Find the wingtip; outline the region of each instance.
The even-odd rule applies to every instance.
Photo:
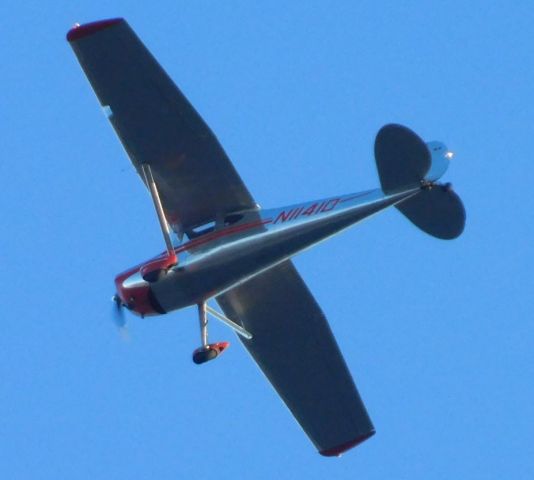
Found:
[[[322,456],[331,457],[338,457],[345,452],[354,447],[358,445],[368,439],[375,434],[374,429],[370,432],[360,436],[353,440],[344,443],[338,446],[329,449],[318,451]]]
[[[77,23],[68,31],[66,37],[67,41],[71,42],[90,35],[95,33],[99,31],[110,27],[124,21],[124,18],[114,18],[110,19],[102,20],[81,25]]]

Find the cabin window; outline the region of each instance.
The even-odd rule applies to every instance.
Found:
[[[241,214],[233,214],[226,216],[224,219],[224,225],[227,226],[231,225],[238,222],[239,221],[243,218],[243,215]]]
[[[215,227],[215,221],[211,221],[197,226],[188,230],[187,231],[186,233],[189,239],[195,238],[210,232],[214,231]]]

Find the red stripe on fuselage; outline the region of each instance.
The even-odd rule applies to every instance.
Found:
[[[178,253],[192,249],[210,242],[217,239],[230,235],[243,232],[248,230],[254,228],[271,223],[273,219],[266,219],[268,220],[263,220],[230,227],[218,231],[214,231],[192,240],[174,249],[177,254]]]
[[[205,244],[217,239],[264,225],[272,223],[272,218],[260,221],[252,222],[223,229],[219,231],[211,232],[177,247],[173,250],[177,254]],[[139,271],[145,266],[156,260],[167,256],[167,252],[162,252],[162,253],[152,258],[147,261],[129,269],[119,274],[116,278],[116,282],[122,283],[122,282],[135,273]]]
[[[363,196],[370,192],[362,192],[348,197],[341,199],[339,203],[342,203],[350,201]]]

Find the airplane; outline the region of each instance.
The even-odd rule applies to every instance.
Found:
[[[392,205],[424,232],[441,239],[454,239],[462,233],[465,223],[465,212],[462,202],[450,185],[437,182],[446,171],[453,154],[441,141],[426,142],[405,126],[389,123],[379,130],[374,143],[374,152],[381,188],[303,202],[277,209],[261,209],[247,189],[214,134],[151,54],[124,19],[114,18],[75,26],[67,32],[67,39],[130,159],[151,195],[166,247],[164,252],[116,276],[114,302],[120,311],[127,310],[141,317],[164,314],[190,306],[197,306],[200,330],[200,347],[193,352],[193,363],[202,364],[217,358],[229,346],[228,342],[208,342],[208,314],[220,320],[236,332],[241,341],[320,453],[325,456],[338,456],[372,436],[375,430],[323,312],[292,263],[292,257]],[[208,305],[214,298],[223,313]]]

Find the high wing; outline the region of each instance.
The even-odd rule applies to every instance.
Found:
[[[337,455],[360,443],[374,434],[374,428],[360,397],[325,317],[319,306],[291,262],[287,261],[215,298],[228,317],[239,321],[254,337],[250,340],[240,338],[245,346],[321,454],[329,456]]]
[[[167,220],[175,228],[185,229],[214,220],[228,213],[254,209],[256,205],[214,134],[139,39],[124,19],[111,19],[75,27],[68,32],[67,38],[92,86],[131,160],[143,180],[141,164],[146,163],[150,165],[158,188]]]
[[[143,180],[142,165],[149,164],[157,185],[167,220],[176,229],[187,229],[219,218],[228,213],[257,209],[256,205],[213,133],[123,19],[113,19],[78,26],[69,31],[67,38],[131,160]],[[374,429],[324,315],[291,262],[286,261],[218,297],[217,301],[227,316],[240,322],[254,337],[250,340],[242,340],[245,346],[320,452],[325,455],[337,455],[370,437]]]

